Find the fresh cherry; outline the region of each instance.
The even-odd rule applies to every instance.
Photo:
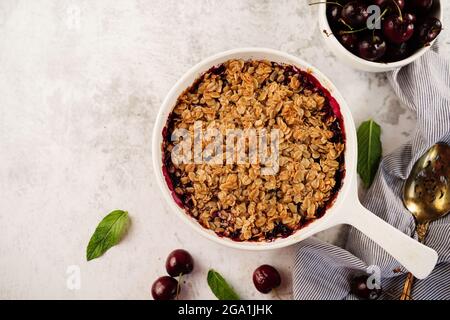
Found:
[[[340,41],[346,49],[347,48],[349,51],[354,52],[355,52],[358,47],[358,45],[359,39],[356,33],[344,33],[340,35]]]
[[[343,21],[352,27],[361,27],[366,24],[367,20],[369,16],[366,5],[361,1],[350,1],[342,8],[342,12],[341,14]]]
[[[175,277],[182,275],[188,274],[193,271],[194,264],[192,256],[185,250],[181,249],[178,249],[171,252],[167,258],[166,263],[166,271],[170,276]]]
[[[433,3],[433,0],[410,0],[412,7],[416,9],[417,10],[428,10],[432,7]]]
[[[412,37],[414,33],[414,24],[410,21],[411,17],[401,17],[397,15],[393,15],[386,18],[383,23],[383,33],[389,42],[393,43],[398,44],[408,41]]]
[[[370,300],[374,300],[378,299],[382,292],[382,288],[377,288],[369,289],[368,284],[368,282],[369,276],[364,274],[353,277],[351,281],[351,293],[362,299]]]
[[[405,13],[403,16],[403,18],[404,20],[414,24],[417,20],[416,15],[415,15],[412,13]]]
[[[177,280],[171,277],[167,276],[165,276],[158,278],[153,284],[151,290],[152,295],[155,301],[156,300],[171,300],[175,298],[177,294],[178,282]]]
[[[385,55],[387,60],[390,62],[393,62],[402,60],[406,58],[410,55],[411,51],[410,47],[409,42],[405,42],[398,45],[392,44],[391,44],[387,47],[387,51]]]
[[[434,17],[429,17],[419,25],[417,33],[417,37],[419,41],[422,45],[427,45],[434,40],[438,36],[442,29],[442,24],[440,20]]]
[[[264,294],[269,293],[273,289],[281,285],[281,277],[278,271],[273,267],[269,265],[262,265],[256,269],[253,274],[253,282],[257,290]]]
[[[342,7],[342,5],[334,4],[331,4],[327,5],[327,16],[329,23],[335,26],[337,26],[341,17]]]
[[[371,34],[361,41],[358,46],[358,52],[360,57],[367,60],[372,61],[376,61],[380,59],[385,54],[387,46],[385,42],[382,37],[377,34]]]

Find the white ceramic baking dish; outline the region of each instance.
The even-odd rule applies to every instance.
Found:
[[[351,113],[345,101],[334,85],[318,70],[301,59],[285,53],[269,49],[259,48],[243,48],[217,54],[204,60],[190,69],[172,88],[163,102],[156,119],[153,135],[153,163],[156,180],[168,204],[174,213],[196,232],[220,244],[235,248],[249,250],[262,250],[275,249],[292,245],[321,231],[340,224],[348,224],[355,227],[365,234],[383,248],[418,278],[424,278],[431,272],[437,262],[437,253],[433,250],[416,241],[387,223],[363,207],[358,200],[356,178],[357,154],[357,142],[355,126]],[[346,173],[343,179],[341,189],[337,195],[333,204],[326,212],[324,216],[285,238],[278,238],[270,242],[242,242],[234,241],[226,237],[221,237],[212,231],[205,228],[176,204],[167,185],[163,174],[162,151],[163,134],[162,133],[169,115],[176,102],[179,95],[186,89],[203,73],[230,59],[264,59],[280,63],[290,64],[300,69],[311,73],[321,84],[339,103],[345,129],[346,142],[345,155],[345,161]]]

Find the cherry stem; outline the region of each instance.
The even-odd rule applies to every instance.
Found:
[[[431,32],[434,33],[438,32],[440,28],[436,27],[432,27]],[[441,30],[444,30],[444,28],[441,28]]]
[[[274,288],[272,289],[275,295],[278,299],[279,300],[283,300],[280,296],[276,288]]]
[[[351,31],[355,30],[341,18],[340,17],[339,22],[340,22],[346,26],[346,27],[350,29],[350,31]],[[361,30],[363,30],[362,28]]]
[[[388,11],[387,7],[380,16],[380,18],[379,16],[376,20],[377,23],[380,19],[382,19],[385,14],[386,16],[386,14]]]
[[[308,5],[310,6],[320,4],[333,4],[337,5],[341,7],[345,7],[343,5],[337,2],[333,2],[325,1],[323,2],[317,2],[309,3]]]
[[[360,32],[368,29],[368,27],[367,26],[363,28],[355,30],[354,30],[341,19],[339,20],[347,26],[351,28],[353,30],[345,31],[340,31],[339,34],[348,34]],[[379,21],[388,11],[388,9],[385,9],[381,15],[375,20],[375,23]],[[374,31],[375,33],[375,30]]]
[[[354,30],[352,29],[353,30],[344,31],[340,31],[339,34],[350,34],[360,32],[365,30],[369,28],[365,27],[363,28]]]
[[[400,7],[395,0],[392,0],[392,1],[395,5],[397,8],[399,14],[399,18],[402,23],[403,21],[402,12]]]
[[[180,273],[179,275],[178,284],[177,282],[176,296],[176,300],[178,300],[181,287],[181,282],[183,275],[183,273]]]

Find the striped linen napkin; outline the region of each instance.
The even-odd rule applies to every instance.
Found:
[[[417,126],[411,141],[383,158],[374,181],[362,202],[365,207],[403,232],[416,238],[414,218],[403,205],[401,198],[402,188],[416,160],[434,144],[438,142],[450,143],[450,62],[437,54],[437,48],[433,47],[418,61],[388,74],[389,82],[402,102],[417,114]],[[356,229],[351,227],[345,249],[311,238],[300,243],[296,255],[293,279],[294,299],[358,299],[350,291],[350,278],[358,272],[365,272],[368,266],[375,265],[381,269],[381,284],[383,292],[379,299],[398,299],[401,294],[407,271],[380,247]],[[430,224],[425,244],[438,252],[439,256],[438,264],[430,276],[422,280],[415,279],[411,295],[413,300],[428,299],[450,299],[450,214]]]

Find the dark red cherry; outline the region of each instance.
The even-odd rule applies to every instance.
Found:
[[[433,3],[433,0],[410,0],[411,4],[411,6],[417,10],[428,10],[432,7]]]
[[[361,27],[365,25],[369,16],[367,9],[367,5],[362,1],[349,1],[342,9],[341,15],[344,22],[353,27]]]
[[[387,40],[392,43],[399,44],[407,41],[413,36],[414,32],[414,25],[409,19],[412,17],[401,17],[397,15],[393,15],[386,18],[383,23],[383,33]]]
[[[175,298],[177,293],[178,281],[175,279],[171,277],[167,276],[165,276],[158,278],[153,284],[151,290],[152,295],[155,301],[156,300],[171,300]]]
[[[376,289],[378,288],[369,289],[368,284],[369,276],[363,274],[353,277],[350,284],[351,286],[351,293],[362,299],[370,300],[374,300],[378,299],[382,292],[382,288]]]
[[[365,38],[359,43],[358,48],[358,55],[362,58],[371,61],[376,61],[380,59],[385,54],[387,46],[385,41],[380,35],[376,34],[371,34]]]
[[[170,276],[175,277],[182,275],[188,274],[193,271],[194,264],[192,256],[185,250],[181,249],[178,249],[171,252],[167,258],[166,263],[166,270]]]
[[[409,22],[415,24],[417,20],[416,15],[415,15],[411,13],[406,13],[403,15],[403,19]]]
[[[398,45],[392,44],[391,44],[387,47],[387,51],[385,55],[385,59],[389,62],[393,62],[402,60],[406,58],[410,55],[411,51],[411,46],[410,48],[409,42],[405,42]]]
[[[344,33],[339,36],[340,41],[343,45],[343,46],[349,50],[349,51],[354,52],[357,50],[359,41],[358,37],[356,33]]]
[[[442,29],[442,24],[440,20],[434,17],[428,17],[418,26],[417,35],[417,37],[419,41],[422,45],[427,45],[434,40],[438,36]]]
[[[330,24],[331,25],[337,26],[341,17],[342,7],[341,5],[333,4],[328,4],[327,7],[327,17]]]
[[[281,277],[278,271],[273,267],[269,265],[262,265],[256,269],[253,274],[253,282],[257,290],[264,294],[269,293],[273,289],[281,285]]]

